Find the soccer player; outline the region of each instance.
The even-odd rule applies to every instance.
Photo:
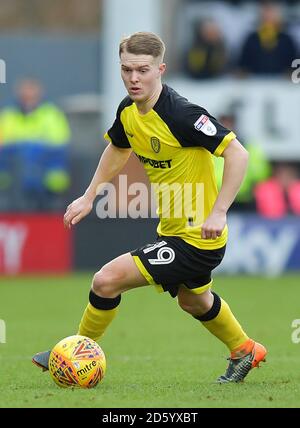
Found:
[[[229,364],[225,373],[216,380],[221,383],[242,381],[251,369],[264,360],[267,352],[263,346],[248,337],[224,300],[211,290],[212,283],[211,272],[221,262],[224,255],[227,237],[226,214],[238,191],[246,171],[248,155],[234,133],[220,125],[205,109],[188,101],[161,81],[167,65],[163,61],[165,46],[157,35],[147,32],[138,32],[122,40],[119,49],[121,74],[128,96],[120,103],[114,123],[104,137],[110,142],[102,155],[95,173],[85,193],[69,205],[64,216],[64,223],[69,228],[79,222],[91,211],[96,194],[123,168],[133,150],[147,172],[150,182],[155,184],[158,194],[158,207],[160,220],[157,239],[140,248],[117,257],[101,268],[94,276],[87,306],[80,323],[78,334],[99,340],[117,313],[122,293],[135,288],[151,284],[177,298],[179,306],[192,316],[227,346],[230,352]],[[223,182],[219,194],[216,187],[212,155],[224,157]],[[44,369],[48,369],[49,351],[34,355],[33,362]],[[169,194],[168,203],[164,203],[166,190]],[[183,204],[185,209],[183,214],[178,214]]]

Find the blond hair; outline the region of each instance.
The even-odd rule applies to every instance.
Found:
[[[165,51],[165,46],[163,42],[160,37],[155,34],[151,32],[137,32],[133,34],[122,39],[119,46],[119,57],[125,51],[132,54],[139,55],[150,55],[159,59],[162,63]]]

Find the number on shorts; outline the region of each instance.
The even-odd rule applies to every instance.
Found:
[[[149,263],[153,265],[164,264],[168,264],[172,263],[175,258],[175,253],[173,249],[169,247],[163,247],[165,248],[160,248],[157,253],[157,258],[155,259],[148,259]],[[163,255],[167,254],[167,258]]]
[[[148,259],[149,263],[153,265],[163,264],[167,264],[172,263],[172,262],[175,258],[175,252],[172,248],[164,246],[167,245],[167,242],[163,241],[161,241],[143,250],[144,253],[146,254],[158,248],[157,257],[156,259]],[[163,256],[167,254],[167,258]],[[159,247],[164,247],[162,248]]]

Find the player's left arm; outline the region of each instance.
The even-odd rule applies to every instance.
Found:
[[[233,139],[227,146],[221,155],[224,159],[224,169],[221,189],[215,202],[213,209],[202,226],[202,230],[201,235],[203,239],[215,239],[221,235],[224,228],[225,228],[227,220],[227,212],[234,200],[239,190],[246,172],[248,161],[248,151],[241,145],[237,139]]]

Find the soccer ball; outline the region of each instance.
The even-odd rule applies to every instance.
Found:
[[[55,345],[51,352],[49,362],[49,370],[52,378],[56,384],[62,387],[73,387],[90,388],[94,387],[103,379],[106,369],[106,362],[105,355],[100,346],[94,341],[86,336],[74,335],[65,338]]]

